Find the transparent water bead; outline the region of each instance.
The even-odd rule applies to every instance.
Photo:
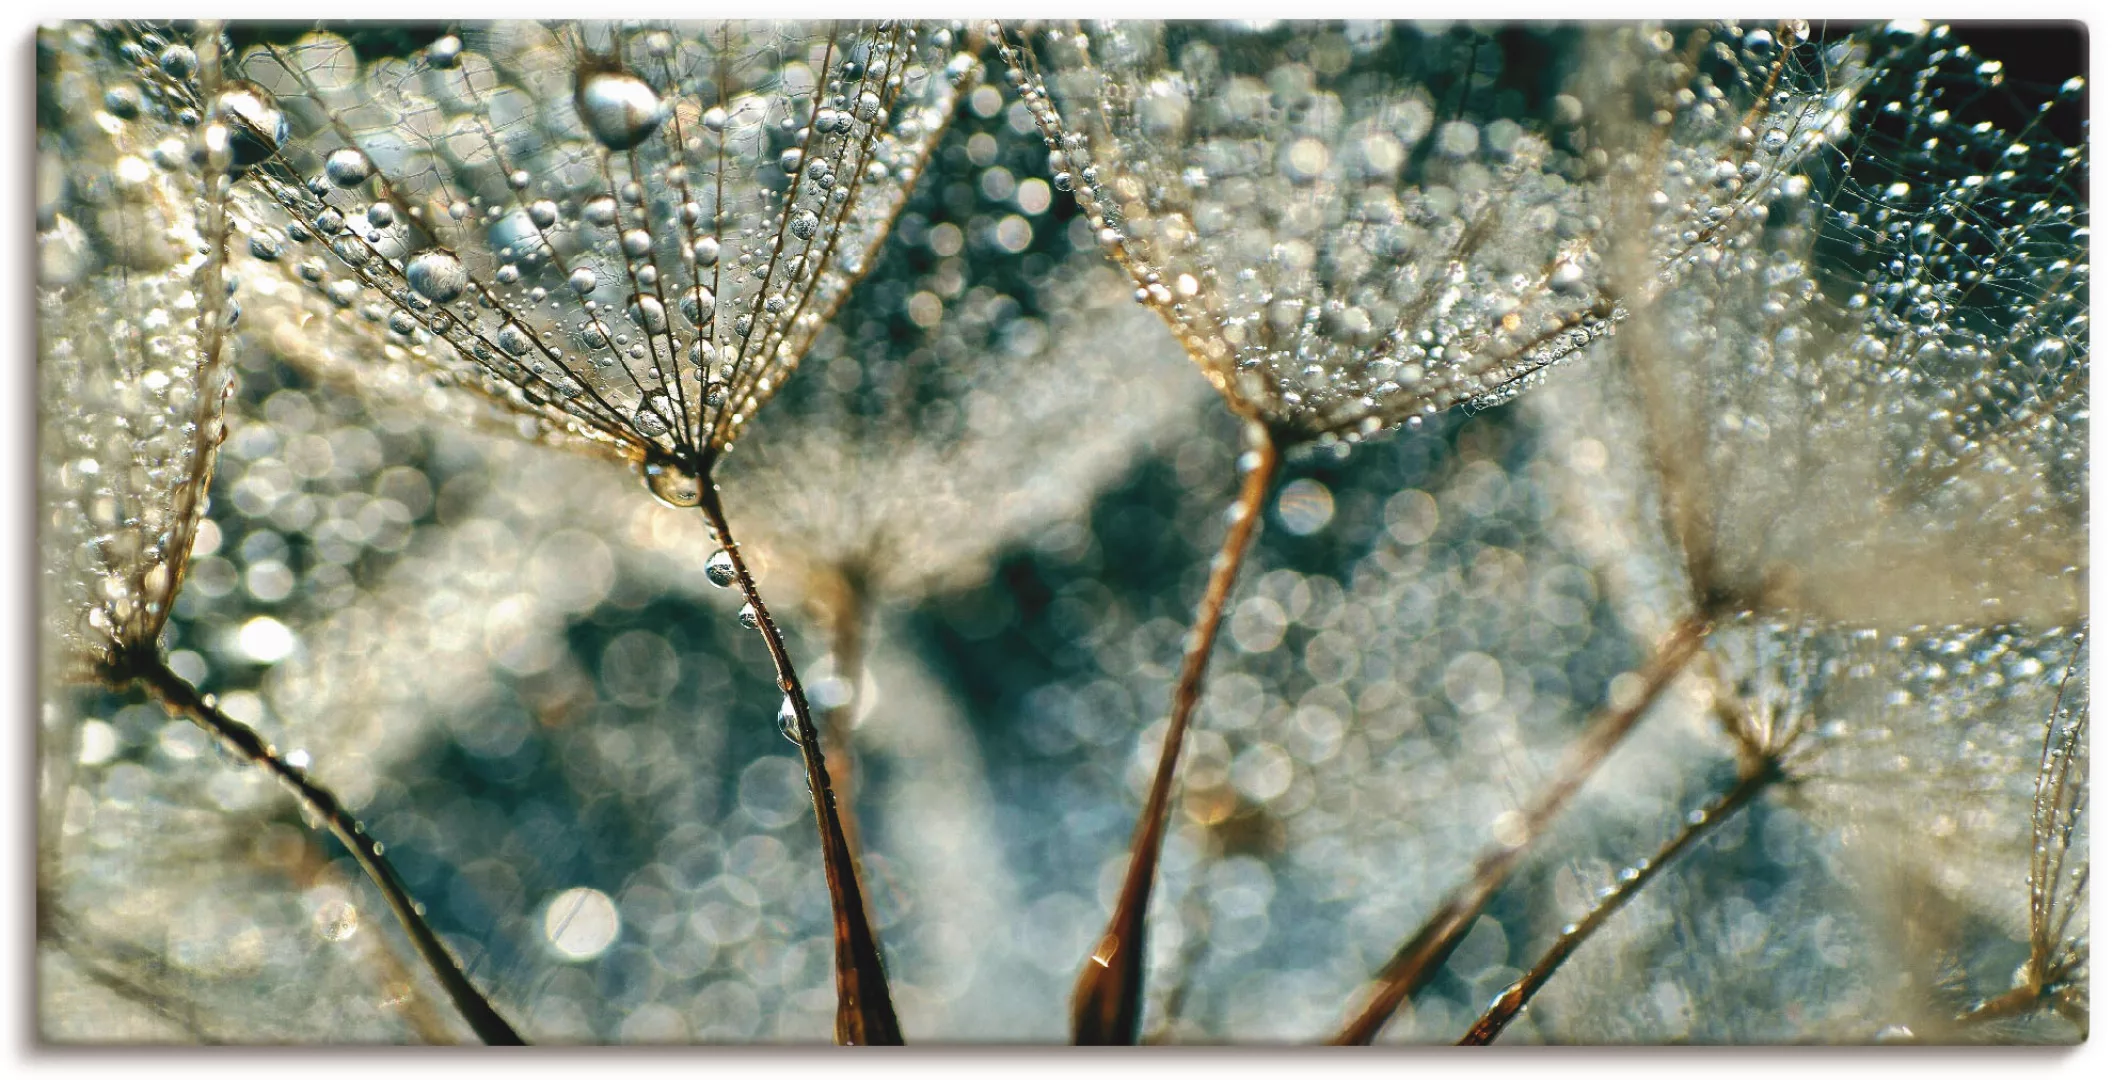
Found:
[[[779,731],[787,740],[798,746],[802,743],[799,730],[797,713],[792,698],[788,695],[783,698],[777,717]]]
[[[341,188],[352,188],[366,181],[372,174],[371,164],[361,151],[347,147],[335,151],[325,159],[324,174],[331,184]]]
[[[576,105],[587,127],[606,148],[619,151],[637,146],[657,130],[664,118],[664,106],[657,93],[641,79],[624,73],[604,72],[588,76],[580,82],[575,97]]]
[[[701,501],[702,485],[693,473],[671,461],[649,460],[641,466],[641,476],[651,494],[665,505],[678,509],[696,507]],[[709,577],[711,567],[708,562],[707,572]]]
[[[222,92],[216,101],[215,112],[228,126],[232,170],[240,172],[271,158],[290,137],[290,127],[284,113],[270,94],[253,83],[235,82]]]
[[[468,288],[470,281],[468,271],[453,254],[444,250],[434,249],[419,254],[412,259],[405,270],[405,280],[412,290],[434,303],[447,304],[459,298]]]
[[[714,553],[708,560],[705,566],[705,572],[708,580],[714,585],[721,588],[731,587],[735,582],[737,577],[733,561],[728,552],[721,550]]]
[[[756,630],[760,625],[760,619],[753,604],[744,604],[737,615],[737,620],[745,629]]]

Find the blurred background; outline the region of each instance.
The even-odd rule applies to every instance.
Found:
[[[1106,265],[1023,107],[994,71],[968,92],[872,273],[720,472],[726,505],[819,706],[845,710],[867,884],[905,1034],[911,1041],[1064,1041],[1069,988],[1114,898],[1191,614],[1236,488],[1237,428],[1163,326]],[[829,915],[807,795],[762,644],[700,571],[713,549],[700,515],[657,504],[627,470],[444,425],[307,379],[257,334],[242,343],[226,441],[191,574],[166,632],[172,665],[352,802],[476,980],[532,1042],[826,1042],[833,1013]],[[1650,652],[1653,594],[1608,569],[1627,539],[1576,503],[1608,449],[1564,420],[1568,391],[1612,360],[1587,353],[1554,375],[1544,397],[1293,457],[1235,593],[1188,750],[1153,909],[1145,1029],[1165,1041],[1306,1041],[1334,1030],[1373,973],[1549,777],[1570,740]],[[354,864],[271,783],[147,700],[48,685],[44,751],[64,764],[61,820],[48,822],[37,982],[41,1030],[58,1041],[455,1041],[467,1035]],[[1852,856],[1901,841],[1860,831],[1862,808],[1765,798],[1686,857],[1590,942],[1506,1037],[1518,1041],[1864,1041],[2006,986],[2025,953],[2023,858],[1981,905],[1946,898],[1941,940],[1901,941],[1904,886]],[[1624,867],[1656,848],[1736,767],[1698,680],[1679,682],[1567,813],[1384,1041],[1452,1041]],[[2075,642],[2062,631],[1933,632],[1895,646],[1838,633],[1800,639],[1902,687],[1932,662],[2006,673],[1961,708],[2008,733],[1974,777],[1999,777],[2003,838],[2027,826],[2041,732]],[[1474,93],[1482,122],[1539,117],[1580,54],[1576,30],[1368,25],[1321,32],[1313,55],[1351,46],[1431,70],[1434,99]],[[329,28],[367,65],[426,48],[445,27]],[[1960,758],[1957,726],[1899,733],[1900,754]],[[1776,632],[1730,627],[1723,647],[1769,649]],[[318,30],[237,26],[235,47]],[[2051,1026],[2011,1037],[2074,1038]]]

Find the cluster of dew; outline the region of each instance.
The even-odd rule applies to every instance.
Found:
[[[1560,517],[1626,594],[1623,620],[1645,636],[1661,633],[1682,606],[1748,614],[1711,649],[1711,663],[1738,673],[1741,655],[1798,655],[1791,677],[1729,676],[1711,698],[1745,714],[1783,710],[1796,729],[1777,745],[1787,785],[1766,823],[1817,839],[1844,903],[1828,905],[1835,927],[1860,921],[1884,948],[1865,972],[1873,1004],[1815,1025],[1827,1037],[2074,1039],[2081,1029],[2056,1015],[2064,999],[2038,997],[2022,1020],[1969,1021],[1969,1011],[2029,980],[2017,946],[2045,929],[2027,874],[2034,847],[2051,843],[2034,808],[2047,767],[2040,752],[2060,718],[2083,628],[2084,371],[2086,235],[2079,194],[2081,149],[2052,127],[2054,109],[2081,91],[2080,79],[2010,99],[2002,66],[1923,24],[1895,24],[1858,41],[1856,94],[1833,106],[1861,135],[1814,156],[1785,182],[1824,197],[1778,210],[1701,258],[1668,268],[1659,300],[1624,327],[1625,381],[1563,386],[1534,409],[1553,431],[1569,512]],[[1679,933],[1678,898],[1645,896],[1647,941],[1664,954]],[[1624,976],[1617,943],[1630,929],[1589,945],[1595,985]],[[1801,683],[1794,706],[1767,701],[1786,681]],[[1574,988],[1563,1011],[1584,1018],[1585,998]],[[1660,1022],[1637,1016],[1634,1037],[1649,1038]],[[1763,947],[1763,936],[1740,933],[1742,953]],[[2079,993],[2078,984],[2038,986],[2032,992]],[[1758,740],[1734,730],[1742,755]]]
[[[1258,418],[1297,441],[1361,438],[1465,403],[1492,404],[1609,332],[1617,306],[1599,280],[1599,218],[1574,97],[1538,105],[1548,116],[1497,114],[1489,81],[1477,93],[1472,74],[1438,101],[1427,77],[1461,58],[1418,53],[1409,35],[1357,25],[1308,47],[1299,30],[1119,23],[1077,32],[1051,30],[1000,50],[1047,141],[1057,185],[1075,192],[1109,255],[1134,279],[1139,300],[1159,311],[1238,413]]]
[[[437,514],[398,555],[391,540],[348,566],[356,590],[335,575],[310,573],[297,595],[335,581],[346,610],[303,610],[298,661],[260,695],[267,724],[278,715],[375,715],[369,787],[353,800],[397,808],[377,824],[395,851],[419,851],[459,953],[490,953],[489,975],[529,1031],[561,1038],[806,1038],[826,1028],[828,919],[794,759],[744,756],[756,702],[778,699],[746,669],[762,663],[759,643],[711,620],[676,621],[649,599],[681,578],[630,549],[656,547],[680,558],[694,536],[661,523],[670,512],[644,502],[622,519],[619,487],[599,482],[591,470],[492,445],[492,497],[459,519]],[[1364,979],[1454,876],[1543,780],[1583,709],[1682,604],[1684,568],[1652,533],[1645,496],[1613,513],[1586,502],[1662,484],[1641,445],[1641,410],[1610,389],[1575,379],[1527,418],[1506,411],[1477,419],[1467,434],[1434,428],[1367,451],[1337,472],[1293,481],[1276,501],[1276,520],[1290,536],[1264,532],[1257,577],[1237,594],[1201,728],[1189,749],[1176,825],[1157,898],[1149,1019],[1173,1038],[1309,1037],[1326,1031]],[[1774,588],[1784,546],[1742,559],[1751,548],[1747,522],[1797,518],[1780,500],[1794,485],[1744,461],[1827,460],[1808,448],[1850,439],[1857,419],[1891,422],[1848,445],[1878,446],[1934,482],[1885,492],[1914,511],[1915,536],[1961,528],[1960,508],[2013,507],[2000,528],[1966,546],[1977,553],[2030,552],[2027,528],[2064,528],[2079,537],[2083,424],[2080,211],[2051,196],[2033,208],[2080,153],[2026,132],[2016,163],[1924,187],[1963,170],[1937,145],[1899,138],[1881,154],[1830,156],[1851,113],[1877,99],[1860,92],[1870,73],[1907,82],[1929,60],[1922,98],[1903,92],[1907,117],[1925,123],[1943,103],[1935,98],[1954,69],[1987,86],[1986,66],[1920,33],[1834,46],[1833,89],[1771,88],[1782,114],[1756,125],[1702,83],[1701,108],[1679,113],[1651,198],[1653,272],[1675,270],[1625,290],[1624,281],[1648,277],[1597,255],[1589,289],[1529,283],[1526,294],[1613,317],[1613,296],[1636,308],[1647,340],[1672,341],[1696,361],[1694,415],[1738,425],[1705,425],[1711,492],[1724,494],[1718,545],[1735,581],[1803,611],[1808,598]],[[1906,625],[1894,631],[1789,628],[1768,621],[1719,632],[1711,662],[1737,669],[1741,644],[1803,643],[1793,660],[1742,685],[1741,700],[1795,698],[1784,710],[1813,717],[1797,795],[1750,811],[1751,827],[1701,851],[1641,895],[1553,984],[1519,1029],[1543,1040],[1868,1038],[1886,1022],[1928,1033],[1902,1000],[1930,982],[1895,978],[1919,948],[1958,952],[1968,970],[1967,990],[2002,988],[2022,900],[2040,732],[2075,644],[2072,630],[2014,629],[2000,619],[2068,612],[2077,604],[2074,568],[2060,589],[2031,591],[2046,566],[1995,573],[1984,559],[1932,602],[1943,612],[1992,585],[2009,589],[2010,605],[1973,613],[1994,627]],[[1188,604],[1200,587],[1199,557],[1215,547],[1219,501],[1206,493],[1232,453],[1189,439],[1154,460],[1171,462],[1179,482],[1141,494],[1118,491],[1092,513],[1085,537],[1038,545],[1037,566],[1064,586],[1038,618],[960,595],[923,606],[875,646],[883,716],[901,709],[948,714],[950,692],[910,676],[890,637],[936,635],[999,669],[993,649],[1024,646],[1057,661],[1015,712],[1044,721],[995,730],[978,721],[953,743],[911,731],[914,725],[879,723],[861,737],[889,766],[866,805],[879,838],[877,919],[911,1034],[1058,1035],[1059,1002],[1123,861],[1115,857],[1160,734],[1151,727],[1171,680]],[[568,76],[577,58],[608,50],[587,29],[571,53],[535,55],[563,34],[519,26],[462,31],[419,56],[361,63],[329,34],[244,56],[242,74],[260,84],[222,100],[237,158],[268,139],[330,182],[330,160],[354,144],[370,174],[343,188],[241,166],[276,198],[274,206],[237,201],[247,248],[230,254],[252,294],[259,283],[283,287],[268,305],[251,299],[249,322],[275,325],[274,344],[306,328],[323,341],[367,350],[358,366],[328,348],[322,368],[377,381],[391,364],[467,386],[534,417],[528,436],[592,441],[649,465],[680,461],[687,429],[691,449],[708,453],[718,420],[674,422],[659,435],[640,432],[643,385],[627,394],[615,384],[678,367],[622,291],[578,299],[559,288],[583,261],[625,276],[649,268],[695,285],[657,257],[640,267],[621,258],[618,230],[592,245],[579,225],[524,253],[518,296],[499,285],[504,259],[476,286],[506,302],[506,318],[538,332],[554,364],[581,348],[599,324],[616,347],[562,369],[568,377],[601,370],[607,383],[579,379],[631,411],[613,438],[583,390],[569,399],[537,389],[529,349],[510,368],[503,348],[479,359],[427,322],[397,323],[454,311],[450,326],[492,329],[488,346],[502,346],[505,323],[467,293],[442,304],[425,297],[414,237],[451,242],[452,259],[477,266],[469,227],[409,226],[449,205],[434,198],[440,175],[469,192],[493,191],[480,221],[494,239],[536,210],[505,160],[584,168],[602,140],[585,94]],[[160,972],[168,1000],[190,999],[189,1026],[175,1021],[177,1038],[250,1038],[328,1029],[335,1037],[408,1037],[329,993],[334,974],[303,1011],[257,986],[307,980],[314,952],[348,968],[342,983],[374,985],[386,956],[345,959],[346,943],[371,948],[376,935],[345,932],[350,885],[319,879],[294,901],[265,874],[215,880],[175,872],[114,908],[104,929],[175,926],[165,941],[135,935],[135,971]],[[1573,864],[1529,870],[1514,893],[1523,899],[1480,920],[1449,966],[1449,977],[1388,1033],[1390,1039],[1447,1039],[1617,876],[1615,867],[1650,849],[1713,785],[1709,694],[1671,695],[1667,717],[1608,764],[1604,786],[1548,844]],[[846,418],[870,410],[838,455],[879,453],[891,433],[940,418],[906,413],[910,402],[954,398],[949,422],[927,437],[941,447],[973,447],[1003,425],[1039,414],[963,408],[977,393],[998,394],[1009,387],[973,372],[974,327],[1022,321],[975,288],[944,284],[947,269],[915,282],[914,294],[959,288],[940,325],[964,327],[931,343],[933,358],[906,358],[900,374],[913,388],[897,397],[882,376],[830,400],[799,400],[801,380],[783,406]],[[255,430],[277,432],[285,450],[230,444],[244,471],[227,464],[216,521],[230,522],[222,502],[274,532],[315,535],[347,515],[284,495],[301,397],[284,389],[256,406]],[[1883,891],[1855,869],[1857,832],[1932,831],[1958,840],[1920,855],[1903,847],[1907,878],[1935,882],[1977,922],[1950,926],[1948,943],[1907,943]],[[1386,32],[1344,35],[1283,75],[1287,94],[1325,118],[1309,133],[1316,146],[1278,171],[1227,174],[1228,188],[1243,178],[1297,186],[1361,149],[1337,138],[1313,75],[1386,55]],[[94,801],[175,807],[203,835],[249,841],[234,815],[264,813],[257,793],[183,772],[185,756],[146,757],[161,794],[145,801],[107,785]],[[597,812],[584,804],[513,804],[457,795],[460,779],[415,751],[417,732],[434,730],[521,783],[524,749],[549,758],[532,780],[576,792],[612,791]],[[1432,170],[1482,171],[1459,190],[1505,191],[1571,170],[1477,151],[1498,141],[1485,125],[1464,154],[1445,153],[1445,101],[1423,103],[1424,144],[1409,140],[1402,153],[1430,153]],[[200,568],[186,590],[174,642],[268,605],[272,573],[244,574],[244,589],[199,593]],[[1164,534],[1177,569],[1137,586],[1149,595],[1133,600],[1096,578],[1143,534]],[[157,86],[178,86],[197,61],[166,40],[132,39],[128,56],[151,97]],[[566,223],[589,221],[594,201],[643,175],[648,205],[665,190],[665,172],[629,170],[576,184],[576,194],[552,199]],[[1768,207],[1827,181],[1826,163],[1851,160],[1830,218],[1783,223]],[[188,147],[176,137],[103,174],[183,185]],[[1264,414],[1273,423],[1310,436],[1349,399],[1310,390]],[[388,97],[347,89],[370,84],[417,101],[458,101],[430,88],[460,84],[490,101],[485,106],[407,108],[387,122],[359,112]],[[1763,86],[1775,42],[1742,31],[1719,32],[1728,70]],[[1003,823],[966,855],[912,842],[958,826],[934,807]],[[606,834],[595,822],[643,822],[654,835],[588,859],[580,838]],[[45,232],[47,280],[52,262],[65,266],[68,227],[93,242],[93,215],[70,214]],[[344,244],[310,263],[294,239],[336,211]],[[1044,328],[1052,347],[1020,357],[1063,369],[1059,345],[1087,331],[1052,311]],[[1100,286],[1040,296],[1038,302],[1078,305],[1085,323],[1108,318]],[[248,857],[277,868],[302,845],[283,822]],[[273,560],[268,541],[214,526],[254,569]],[[1828,394],[1818,425],[1828,433],[1796,444],[1777,442],[1809,415],[1813,393]],[[1200,27],[1199,73],[1241,37]],[[94,867],[113,881],[144,872],[105,843]],[[321,942],[310,951],[275,943],[277,928],[310,924]],[[793,561],[804,544],[826,560],[841,558],[842,544],[771,537]],[[460,404],[457,385],[399,385],[418,401]],[[1322,313],[1292,326],[1308,348],[1340,328]],[[655,85],[653,41],[628,35],[638,75]],[[1841,341],[1875,341],[1862,364],[1828,367]],[[709,372],[658,380],[673,400],[710,384]],[[599,591],[552,569],[609,564]],[[313,147],[273,127],[275,109],[315,131]],[[1677,55],[1685,41],[1636,35],[1645,56]],[[1899,180],[1870,181],[1863,162],[1905,161]],[[577,527],[581,520],[623,520],[629,527],[597,540]],[[1256,133],[1226,122],[1215,137],[1230,154]],[[563,735],[538,731],[537,718],[584,710]],[[572,137],[575,156],[537,157],[555,132]],[[817,516],[846,476],[815,476]],[[257,1016],[268,1023],[231,1031],[208,1021],[215,1015]],[[1977,273],[1992,287],[1963,298],[1942,291]],[[1004,904],[947,897],[950,886],[1012,897]],[[1725,324],[1705,342],[1677,338],[1680,325]],[[156,728],[134,705],[118,735]],[[1756,156],[1793,148],[1810,172]],[[122,82],[105,103],[116,117],[135,92]],[[2006,1029],[2006,1038],[2070,1038],[2061,1031]],[[1118,222],[1158,188],[1114,204]],[[402,970],[380,996],[403,1007]],[[489,150],[479,171],[463,165],[481,138]],[[531,95],[554,71],[568,75],[552,94]],[[693,499],[672,479],[659,484],[673,503]],[[1026,763],[1003,760],[1007,741],[1023,741]],[[1138,279],[1146,307],[1174,307]],[[522,603],[522,575],[550,587]],[[1108,84],[1124,90],[1159,84],[1122,75]],[[813,359],[852,349],[823,337]],[[908,473],[901,491],[944,486]],[[270,70],[302,73],[295,85],[272,84]],[[597,890],[559,894],[562,884],[591,879]],[[594,926],[622,926],[593,951]],[[1960,235],[1930,238],[1950,221],[1968,222]],[[1143,409],[1141,427],[1179,424]],[[724,555],[711,567],[713,581],[731,581]],[[751,160],[778,168],[775,143]],[[928,469],[960,472],[942,450]],[[678,761],[717,762],[715,770],[671,768]],[[1077,176],[1123,194],[1104,173]],[[1123,232],[1116,253],[1147,249]],[[958,743],[985,742],[987,765]],[[1889,589],[1844,592],[1855,605]],[[107,992],[68,984],[79,1002]],[[909,775],[930,763],[945,783]],[[2024,469],[2033,482],[2021,487],[2004,475]],[[1944,306],[1915,324],[1923,301]],[[160,1020],[135,1030],[167,1038]],[[1343,230],[1299,233],[1309,244]],[[174,914],[151,902],[184,897]],[[211,947],[223,939],[246,943],[233,951]],[[1082,883],[1098,882],[1094,895],[1080,895]]]
[[[59,493],[44,519],[48,631],[83,665],[115,662],[123,650],[153,643],[180,580],[221,426],[226,377],[217,342],[234,315],[204,234],[214,228],[193,205],[220,196],[220,188],[192,167],[190,134],[178,125],[141,122],[137,89],[108,100],[96,70],[72,63],[51,74],[49,93],[61,117],[39,177],[40,344],[47,362],[39,366],[41,464]],[[194,70],[198,60],[188,48],[173,45],[164,82]],[[77,175],[56,171],[62,161],[79,167]]]
[[[344,40],[326,35],[245,50],[234,68],[303,123],[254,178],[281,214],[258,208],[252,254],[283,260],[338,304],[384,322],[437,381],[463,383],[552,429],[597,442],[645,467],[656,494],[675,504],[695,504],[701,475],[787,377],[874,255],[973,61],[950,47],[950,31],[899,26],[819,32],[781,24],[735,24],[641,31],[500,24],[463,29],[413,57],[359,65]]]

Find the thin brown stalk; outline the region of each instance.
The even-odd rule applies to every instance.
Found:
[[[469,1025],[485,1043],[493,1045],[524,1045],[524,1041],[468,978],[424,917],[422,906],[414,901],[378,844],[335,794],[289,763],[254,730],[220,711],[217,704],[168,667],[165,659],[158,652],[128,657],[120,661],[114,681],[135,683],[153,695],[170,713],[188,718],[242,758],[262,768],[279,780],[348,850],[378,888],[418,952]]]
[[[1684,618],[1659,646],[1643,671],[1644,687],[1633,702],[1603,711],[1574,745],[1553,779],[1525,815],[1518,843],[1498,843],[1479,857],[1470,878],[1444,900],[1423,926],[1396,951],[1374,980],[1368,1001],[1332,1040],[1337,1045],[1360,1045],[1372,1043],[1401,1005],[1426,985],[1509,877],[1528,848],[1539,838],[1589,777],[1654,704],[1674,678],[1697,653],[1709,633],[1710,621],[1700,614]]]
[[[1690,816],[1683,828],[1647,859],[1621,875],[1616,885],[1579,921],[1568,926],[1528,973],[1506,989],[1459,1041],[1458,1045],[1487,1045],[1498,1036],[1577,949],[1664,869],[1687,849],[1753,801],[1764,790],[1783,779],[1783,774],[1772,760],[1762,768],[1747,775],[1703,809]]]
[[[834,1037],[842,1045],[900,1045],[902,1040],[878,946],[867,917],[858,867],[842,822],[818,730],[787,649],[731,533],[715,485],[706,478],[699,505],[732,565],[743,596],[753,611],[776,670],[778,686],[793,706],[802,758],[815,811],[833,917],[838,1006]]]
[[[825,763],[839,795],[839,811],[847,842],[855,863],[863,852],[856,806],[856,758],[851,747],[852,729],[859,710],[864,672],[865,625],[869,609],[868,595],[855,570],[839,569],[827,573],[817,586],[822,595],[815,606],[830,635],[833,675],[847,687],[845,701],[825,711],[823,720]]]
[[[1076,981],[1072,1001],[1073,1041],[1083,1045],[1131,1045],[1138,1041],[1141,1023],[1146,917],[1182,745],[1191,715],[1201,695],[1205,669],[1229,595],[1257,527],[1268,492],[1279,464],[1279,454],[1269,434],[1259,424],[1249,423],[1248,454],[1241,463],[1246,475],[1222,547],[1213,560],[1209,580],[1188,635],[1158,765],[1135,831],[1128,868],[1109,923]]]

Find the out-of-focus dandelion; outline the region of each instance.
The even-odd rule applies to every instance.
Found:
[[[233,755],[268,771],[349,850],[373,881],[470,1025],[488,1042],[520,1042],[440,942],[376,843],[337,796],[171,668],[160,637],[184,580],[225,425],[230,327],[240,313],[223,270],[230,185],[273,151],[284,132],[279,113],[252,86],[223,78],[217,27],[196,36],[97,31],[79,25],[43,36],[39,44],[59,72],[50,84],[61,125],[43,132],[41,152],[97,167],[107,180],[50,192],[40,209],[40,321],[44,402],[43,465],[48,477],[45,596],[57,676],[146,691],[172,713],[196,723]],[[64,814],[47,805],[46,827],[57,828]]]
[[[1476,38],[1463,72],[1418,70],[1418,78],[1398,79],[1398,67],[1431,62],[1413,33],[1338,29],[1242,31],[1190,26],[1107,24],[1044,33],[1036,47],[1002,43],[1011,73],[1048,141],[1058,186],[1075,190],[1109,256],[1135,280],[1137,299],[1161,313],[1249,431],[1243,492],[1190,637],[1161,769],[1141,819],[1133,886],[1119,903],[1107,937],[1081,975],[1078,1034],[1082,1040],[1133,1039],[1142,977],[1136,961],[1159,821],[1222,607],[1283,450],[1308,443],[1348,443],[1460,404],[1500,403],[1611,331],[1622,299],[1604,272],[1606,150],[1593,144],[1577,98],[1556,94],[1532,116],[1492,115],[1490,87],[1477,91],[1477,55],[1502,46]],[[1665,211],[1701,218],[1707,226],[1655,237],[1662,262],[1710,248],[1736,204],[1718,190]],[[1738,157],[1765,173],[1810,140],[1752,146]],[[1768,88],[1733,87],[1756,99],[1749,119],[1795,111],[1769,105]],[[1698,107],[1720,112],[1721,90]],[[1287,39],[1308,58],[1285,59]],[[1668,154],[1662,137],[1648,159]]]
[[[702,509],[722,545],[705,569],[716,584],[740,586],[748,602],[741,619],[763,633],[786,697],[787,727],[802,745],[837,923],[838,1039],[890,1043],[901,1038],[804,689],[732,534],[711,475],[716,464],[804,357],[816,334],[871,264],[975,60],[954,50],[950,29],[897,23],[819,27],[765,23],[645,27],[505,23],[463,27],[413,57],[361,65],[344,39],[320,34],[245,51],[239,65],[295,119],[297,135],[251,174],[277,211],[259,210],[258,240],[266,250],[291,240],[296,269],[333,301],[373,319],[404,345],[402,360],[515,414],[529,436],[591,447],[635,464],[656,498]]]
[[[1637,864],[1468,1035],[1471,1042],[1491,1039],[1577,945],[1689,843],[1765,791],[1788,783],[1793,806],[1897,846],[1904,889],[1931,888],[1992,912],[2006,904],[1973,899],[2007,875],[2023,779],[2031,773],[1997,669],[2047,672],[2030,641],[2081,618],[2083,407],[2083,222],[2075,187],[2080,149],[2050,130],[2049,112],[2073,87],[2049,88],[2036,104],[2001,93],[2002,67],[1949,42],[1946,29],[1897,23],[1828,42],[1823,55],[1847,93],[1827,96],[1828,113],[1865,126],[1862,138],[1778,178],[1774,217],[1757,214],[1705,257],[1660,266],[1634,245],[1616,260],[1637,302],[1619,347],[1630,376],[1618,410],[1578,409],[1593,388],[1569,387],[1549,412],[1578,439],[1651,478],[1672,563],[1655,562],[1653,528],[1618,524],[1639,506],[1600,520],[1644,541],[1606,554],[1648,628],[1681,609],[1714,623],[1738,617],[1710,643],[1721,665],[1737,641],[1806,658],[1770,675],[1752,665],[1711,694],[1739,753],[1738,780],[1654,856]],[[1969,142],[1943,151],[1929,136],[1980,101],[2023,102],[2014,114],[1959,124]],[[1943,656],[1966,655],[1965,683],[1983,672],[1994,698],[1950,681]],[[1628,215],[1641,221],[1663,193],[1651,191]],[[1804,684],[1792,703],[1767,689]]]

